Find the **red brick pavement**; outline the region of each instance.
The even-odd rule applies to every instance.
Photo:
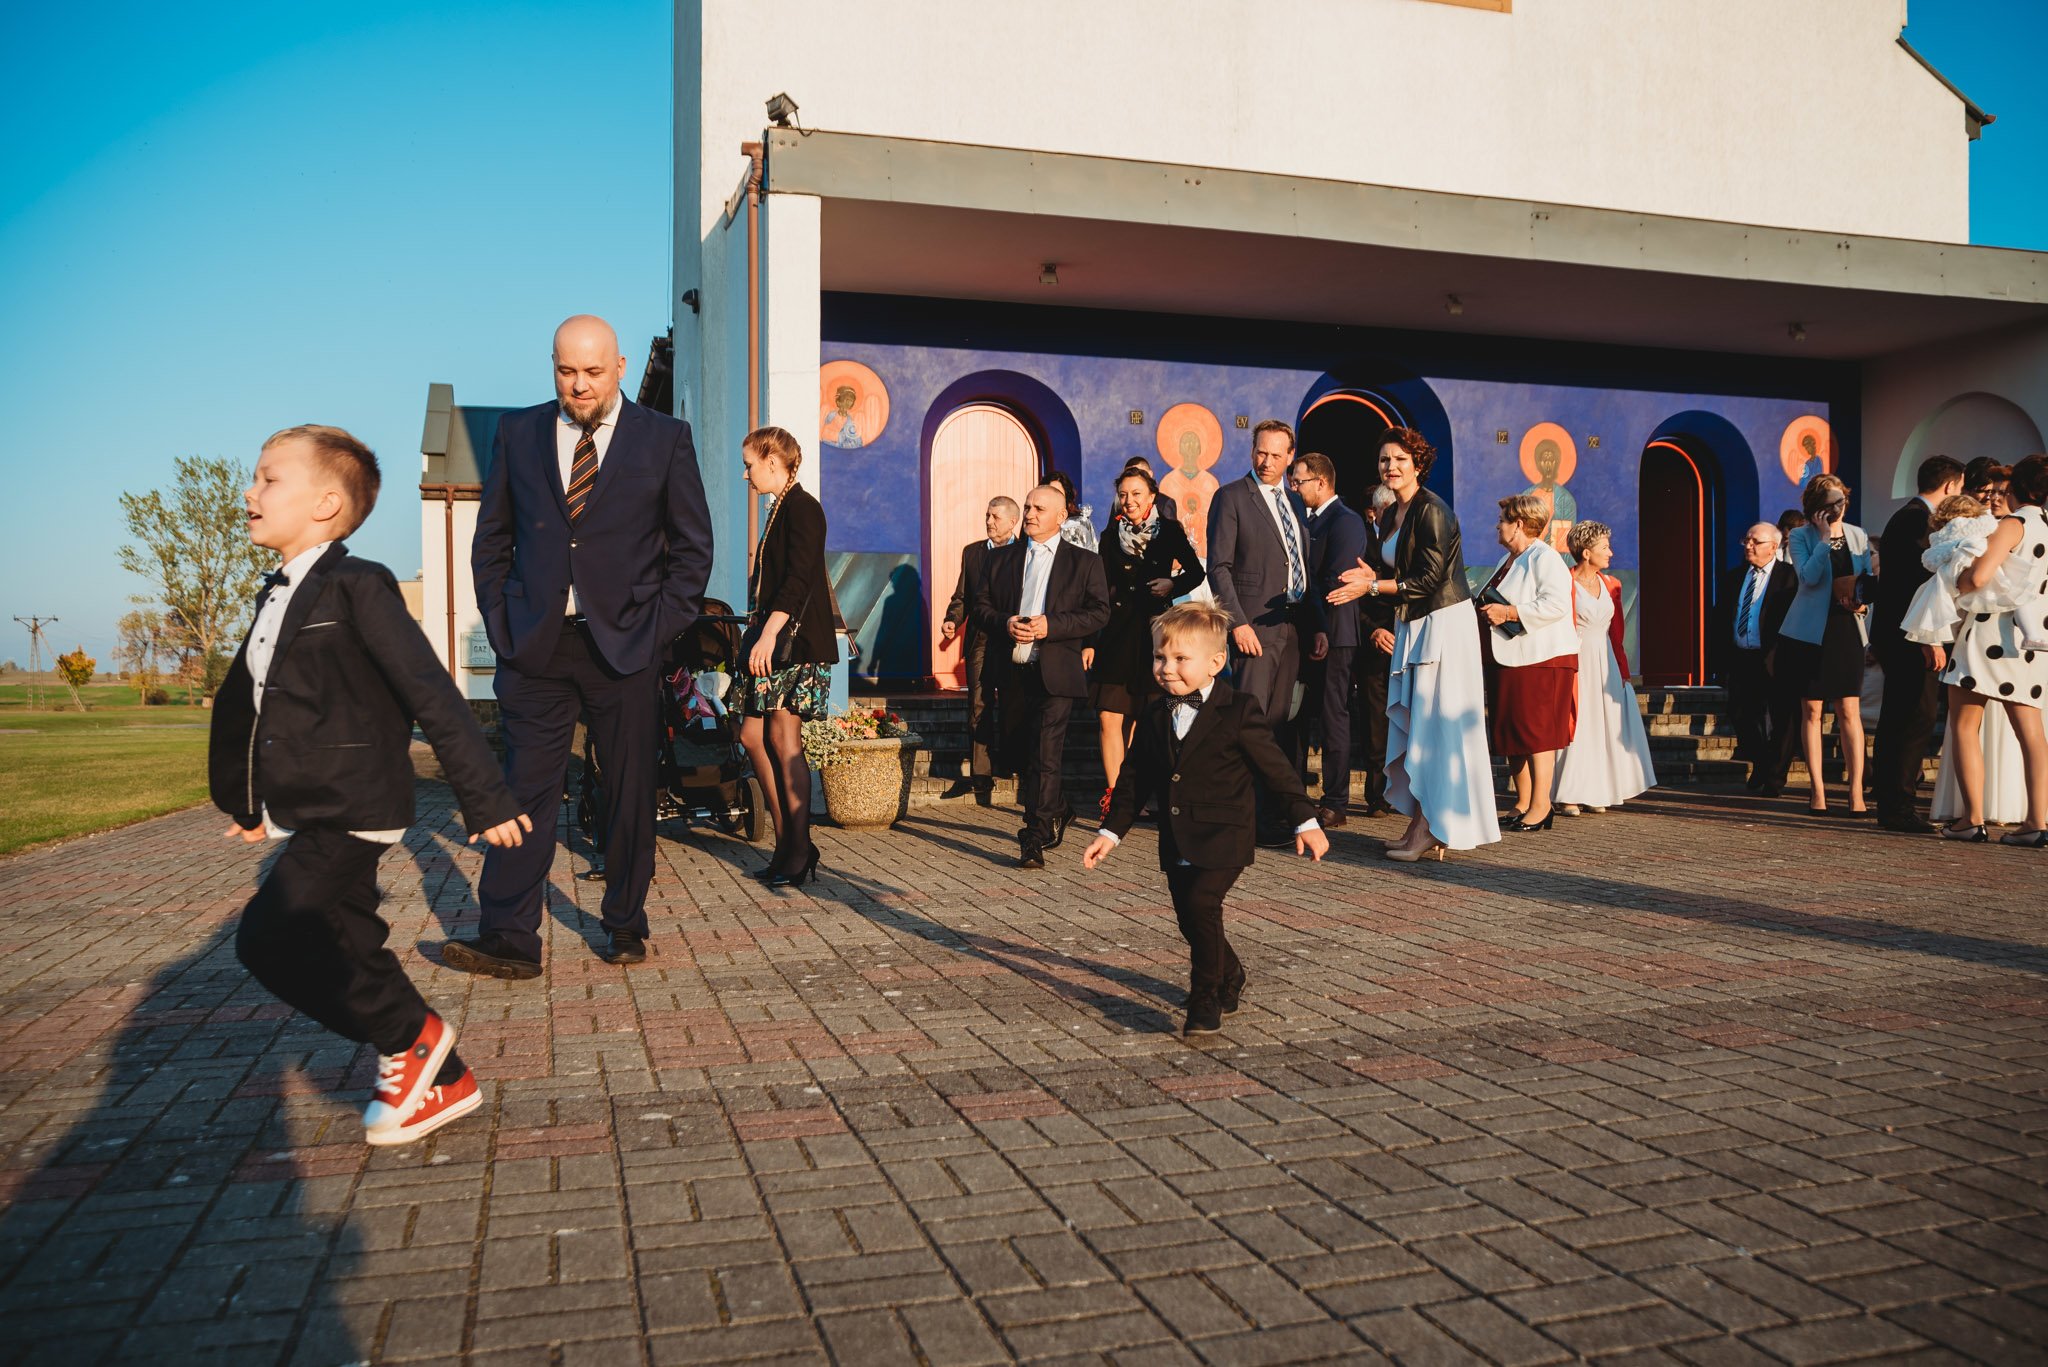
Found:
[[[2042,1361],[2048,1338],[2048,860],[2020,851],[1907,840],[1704,793],[1647,802],[1442,864],[1397,868],[1375,857],[1394,822],[1353,824],[1325,866],[1269,857],[1243,879],[1230,914],[1252,986],[1223,1034],[1191,1047],[1175,1036],[1184,963],[1145,829],[1096,877],[1080,871],[1076,839],[1039,875],[1007,868],[1011,815],[961,805],[923,810],[892,835],[820,832],[825,876],[798,894],[772,894],[740,874],[760,856],[724,838],[670,831],[659,852],[650,962],[624,971],[594,958],[596,889],[558,860],[542,982],[479,981],[438,967],[431,946],[473,925],[477,854],[458,843],[445,788],[423,782],[424,824],[382,866],[395,945],[483,1077],[488,1108],[416,1147],[371,1152],[358,1139],[369,1058],[272,1004],[233,962],[231,929],[262,858],[217,839],[218,818],[196,811],[0,863],[0,1361],[634,1363],[708,1362],[1563,1362]]]

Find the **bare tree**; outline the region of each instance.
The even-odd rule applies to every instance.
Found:
[[[139,607],[121,616],[117,625],[117,644],[113,655],[116,664],[130,673],[135,680],[140,701],[146,706],[161,700],[164,667],[172,662],[176,652],[168,634],[163,614],[147,607]]]
[[[193,457],[176,458],[176,478],[168,492],[122,493],[120,501],[128,532],[141,544],[121,547],[121,566],[149,581],[164,608],[167,627],[185,642],[196,658],[203,689],[211,694],[226,671],[231,644],[245,628],[264,572],[275,562],[271,553],[250,543],[242,494],[249,480],[249,472],[226,459]]]

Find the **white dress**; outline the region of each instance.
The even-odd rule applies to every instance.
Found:
[[[1647,735],[1635,693],[1620,671],[1608,633],[1614,612],[1613,601],[1604,584],[1596,594],[1573,579],[1574,606],[1580,643],[1577,676],[1577,725],[1570,745],[1561,752],[1554,783],[1555,802],[1610,808],[1638,795],[1656,783]]]
[[[2012,605],[2021,593],[2048,594],[2048,520],[2039,506],[2027,506],[2014,515],[2022,522],[2022,536],[1999,572],[1997,597],[2007,606],[1980,605],[1990,610],[1974,610],[1967,601],[1957,640],[1941,682],[1958,686],[1985,699],[2038,708],[2048,706],[2048,652],[2024,648]]]
[[[1983,817],[1987,823],[2017,826],[2025,821],[2027,801],[2023,757],[2017,737],[2002,707],[1986,706],[1979,734],[1984,755]],[[1967,816],[1953,759],[1956,752],[1952,719],[1943,741],[1943,758],[1931,805],[1932,818],[1939,822],[1959,822]]]
[[[1387,697],[1386,801],[1405,816],[1423,812],[1432,835],[1450,849],[1464,850],[1500,841],[1491,758],[1484,726],[1484,692],[1478,615],[1468,598],[1421,617],[1396,622]],[[1395,537],[1382,550],[1391,568]]]

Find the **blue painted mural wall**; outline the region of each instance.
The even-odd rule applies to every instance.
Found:
[[[1222,426],[1223,452],[1210,471],[1223,482],[1249,469],[1250,425],[1270,416],[1294,423],[1315,396],[1346,383],[1345,364],[1247,363],[1242,356],[1195,359],[1184,337],[1155,348],[1168,355],[1135,355],[1127,337],[1099,347],[1086,326],[1076,326],[1049,349],[1044,326],[1018,329],[1030,346],[1005,346],[984,327],[969,345],[952,340],[946,327],[921,328],[931,340],[874,340],[872,326],[835,329],[829,309],[821,362],[855,360],[872,369],[888,389],[890,419],[880,436],[859,450],[822,446],[832,552],[851,571],[869,557],[885,558],[899,582],[901,567],[920,567],[925,533],[923,472],[931,435],[949,411],[972,401],[996,399],[1027,413],[1046,434],[1050,465],[1075,477],[1099,527],[1108,517],[1114,479],[1130,456],[1145,454],[1163,476],[1154,423],[1175,403],[1206,405]],[[1614,527],[1615,571],[1633,588],[1644,530],[1638,517],[1637,470],[1647,442],[1683,434],[1709,446],[1723,485],[1715,562],[1733,564],[1743,528],[1797,504],[1799,488],[1780,465],[1780,442],[1789,424],[1806,415],[1832,420],[1838,386],[1817,375],[1802,393],[1777,379],[1754,383],[1757,393],[1730,392],[1729,358],[1709,358],[1699,368],[1702,392],[1667,382],[1687,369],[1665,355],[1638,377],[1611,357],[1584,368],[1590,383],[1571,383],[1572,366],[1549,344],[1487,341],[1485,358],[1416,356],[1407,380],[1375,385],[1446,453],[1431,482],[1463,515],[1468,563],[1489,566],[1498,558],[1491,536],[1495,500],[1528,488],[1521,451],[1524,434],[1536,423],[1557,423],[1576,447],[1576,467],[1566,482],[1580,517]],[[929,667],[892,650],[881,660],[868,650],[862,674],[916,675]],[[1163,337],[1172,338],[1175,320],[1155,320]]]

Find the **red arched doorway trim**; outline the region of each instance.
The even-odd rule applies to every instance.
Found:
[[[1331,403],[1342,401],[1360,404],[1371,410],[1389,427],[1403,426],[1402,421],[1380,405],[1362,394],[1346,391],[1334,391],[1313,402],[1301,415],[1304,419],[1319,408]]]
[[[1706,680],[1706,596],[1708,581],[1707,541],[1706,536],[1707,484],[1694,457],[1681,446],[1673,442],[1659,439],[1646,444],[1645,450],[1660,449],[1675,453],[1682,459],[1693,477],[1695,488],[1695,524],[1693,545],[1698,562],[1696,568],[1694,615],[1697,629],[1692,665],[1684,682],[1688,684],[1704,684]],[[1641,527],[1638,535],[1646,534],[1649,528]],[[1644,683],[1654,682],[1645,673]]]

